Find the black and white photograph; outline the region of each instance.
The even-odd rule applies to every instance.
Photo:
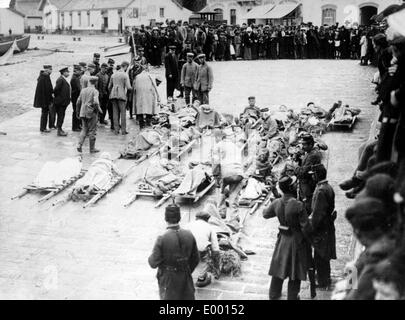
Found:
[[[156,302],[163,307],[143,308],[146,315],[174,316],[207,320],[211,314],[257,319],[249,314],[249,301],[267,301],[269,307],[275,300],[303,301],[405,300],[405,0],[0,0],[0,300],[122,300]],[[205,308],[191,307],[206,302]]]

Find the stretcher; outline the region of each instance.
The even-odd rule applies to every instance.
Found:
[[[335,122],[333,118],[329,123],[328,122],[327,128],[337,128],[351,130],[357,122],[358,118],[357,116],[353,116],[351,122]]]
[[[180,161],[184,155],[189,154],[192,152],[192,149],[198,141],[198,139],[194,139],[191,141],[186,145],[180,148],[179,152],[170,152],[169,155],[170,153],[169,159],[171,160],[175,160]],[[164,153],[165,148],[170,147],[168,143],[167,143],[158,151],[162,156],[162,153]],[[173,156],[174,154],[174,158]]]
[[[86,208],[96,203],[100,200],[105,196],[113,189],[119,184],[123,181],[123,176],[115,175],[111,180],[111,181],[108,186],[104,189],[96,191],[93,196],[88,202],[83,205],[83,208]]]
[[[260,206],[265,205],[263,206],[268,206],[272,200],[271,195],[272,197],[272,192],[270,186],[266,186],[266,188],[262,195],[257,199],[247,199],[241,198],[240,197],[238,205],[240,209],[241,208],[250,209],[249,214],[252,215],[258,210]]]
[[[216,183],[215,179],[212,179],[212,180],[207,187],[202,190],[198,192],[194,195],[190,194],[178,194],[172,193],[171,196],[172,197],[175,199],[190,200],[196,203],[206,195],[216,184]]]
[[[136,189],[134,193],[133,193],[128,201],[123,207],[127,208],[132,204],[140,197],[150,197],[155,199],[160,198],[159,202],[155,205],[155,208],[158,208],[171,198],[171,194],[170,192],[159,195],[154,192],[155,188],[151,185],[147,183],[142,183],[138,184]]]
[[[51,187],[42,188],[35,185],[29,185],[23,188],[25,190],[18,195],[12,198],[12,200],[19,199],[25,196],[26,194],[31,193],[48,193],[37,201],[40,203],[45,202],[63,191],[80,179],[85,175],[86,171],[87,170],[81,170],[81,171],[78,175],[74,176],[67,180],[62,184]]]

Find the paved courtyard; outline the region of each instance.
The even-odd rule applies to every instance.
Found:
[[[156,271],[149,268],[147,261],[156,237],[165,229],[162,209],[154,209],[154,203],[147,199],[140,199],[127,209],[123,205],[128,198],[141,171],[148,163],[135,170],[112,192],[94,207],[83,209],[80,204],[74,203],[52,206],[53,201],[65,198],[66,192],[43,204],[37,204],[37,195],[29,195],[19,200],[10,200],[31,182],[46,161],[54,161],[77,155],[75,149],[78,134],[70,132],[68,138],[57,138],[55,133],[44,135],[39,134],[39,110],[31,109],[35,86],[35,80],[41,65],[48,62],[57,65],[89,60],[93,51],[106,43],[104,39],[81,44],[84,54],[61,53],[42,56],[43,51],[33,51],[14,59],[24,59],[28,62],[0,68],[0,111],[11,107],[20,108],[22,114],[12,118],[6,114],[0,118],[0,131],[8,133],[0,138],[0,299],[158,299]],[[275,108],[283,104],[298,110],[311,100],[327,109],[337,100],[362,109],[360,120],[353,132],[341,132],[327,133],[323,138],[329,146],[329,179],[337,194],[338,221],[336,226],[337,232],[338,260],[333,262],[333,277],[339,279],[342,275],[344,264],[350,260],[351,230],[344,218],[345,209],[350,203],[336,185],[342,180],[351,175],[356,165],[358,147],[367,138],[376,109],[369,104],[375,96],[370,82],[374,69],[360,67],[356,61],[282,61],[226,62],[212,63],[215,80],[210,102],[218,111],[239,114],[247,102],[247,96],[256,95],[259,106]],[[243,246],[257,253],[243,264],[243,272],[240,278],[221,278],[206,289],[197,290],[197,299],[267,299],[270,278],[267,274],[272,252],[276,240],[278,221],[264,221],[260,210],[248,219]],[[114,157],[136,131],[135,125],[130,119],[130,136],[114,136],[107,127],[99,127],[97,144],[101,150],[111,152]],[[182,204],[183,222],[193,219],[200,205]],[[73,46],[63,39],[56,38],[47,44],[50,48],[53,41],[68,49]],[[85,168],[96,158],[88,154],[86,144],[84,155]],[[118,161],[119,168],[124,172],[132,165],[130,161]],[[308,283],[303,283],[302,299],[309,299]],[[71,107],[69,107],[65,128],[70,128]],[[329,295],[322,292],[317,299],[328,299]],[[159,89],[164,98],[164,82]],[[162,68],[152,73],[164,74]],[[41,45],[37,40],[31,46]]]

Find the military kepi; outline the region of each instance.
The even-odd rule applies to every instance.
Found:
[[[180,221],[181,217],[180,208],[177,206],[173,204],[166,207],[165,212],[165,220],[168,221]]]
[[[61,69],[60,68],[59,72],[62,73],[69,71],[69,68],[67,67],[65,67]]]

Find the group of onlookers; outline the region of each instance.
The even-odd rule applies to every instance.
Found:
[[[179,56],[186,48],[190,49],[197,55],[204,52],[208,61],[217,61],[241,59],[249,60],[264,59],[362,59],[362,64],[368,61],[375,62],[374,55],[372,48],[372,37],[378,33],[381,28],[377,25],[347,28],[338,24],[331,26],[315,26],[311,23],[296,26],[248,25],[247,24],[231,26],[226,24],[215,26],[210,25],[206,22],[192,25],[187,22],[177,21],[167,21],[167,25],[158,24],[154,27],[146,26],[127,28],[124,33],[126,41],[130,44],[132,48],[140,47],[144,48],[146,57],[152,66],[159,66],[163,63],[165,54],[169,51],[170,46],[176,46],[176,52]]]
[[[350,281],[338,285],[336,291],[336,297],[357,300],[405,300],[405,234],[404,229],[405,205],[405,61],[405,6],[394,5],[382,13],[381,17],[388,24],[385,33],[376,34],[373,38],[373,47],[376,53],[378,65],[378,75],[376,79],[378,98],[372,104],[380,108],[379,128],[371,138],[360,147],[359,154],[359,162],[352,178],[341,183],[340,187],[346,192],[347,197],[356,199],[354,203],[346,212],[346,217],[352,226],[357,240],[364,250],[355,262],[349,267]]]

